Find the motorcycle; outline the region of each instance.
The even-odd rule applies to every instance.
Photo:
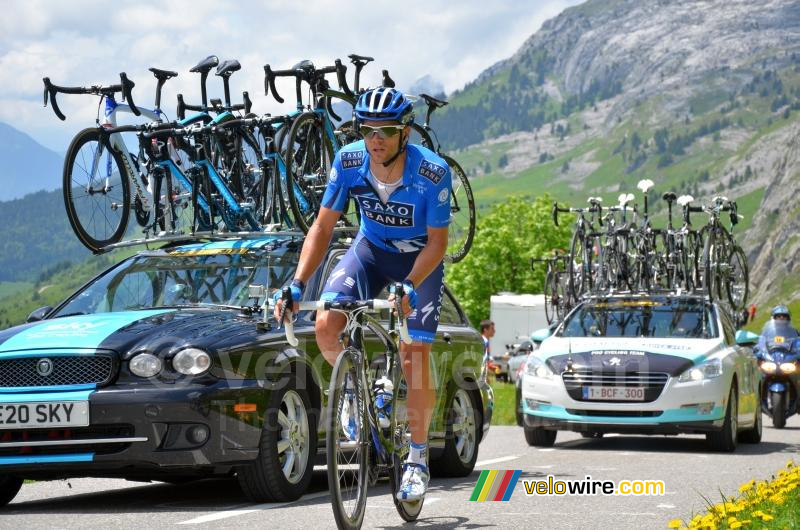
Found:
[[[800,383],[800,336],[788,321],[778,321],[772,320],[765,326],[756,349],[756,354],[759,366],[764,376],[763,380],[761,408],[763,412],[771,417],[775,428],[783,428],[786,424],[786,419],[794,414],[798,413],[798,390]]]

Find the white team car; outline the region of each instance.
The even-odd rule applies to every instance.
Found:
[[[713,450],[734,451],[738,440],[747,443],[760,443],[762,429],[760,387],[761,375],[750,347],[759,336],[745,331],[736,332],[731,319],[716,305],[696,296],[634,296],[628,295],[587,299],[579,304],[548,338],[548,329],[533,333],[535,338],[546,338],[539,349],[529,356],[522,374],[521,397],[525,436],[531,446],[552,446],[558,430],[579,431],[586,437],[599,437],[606,433],[659,434],[703,433]]]

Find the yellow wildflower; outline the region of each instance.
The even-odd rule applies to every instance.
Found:
[[[668,522],[668,528],[680,528],[683,524],[682,520],[678,519],[674,519]]]

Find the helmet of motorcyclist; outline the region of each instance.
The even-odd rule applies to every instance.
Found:
[[[791,320],[791,315],[789,310],[787,306],[783,305],[778,305],[772,309],[771,314],[772,319],[783,318],[787,320]]]

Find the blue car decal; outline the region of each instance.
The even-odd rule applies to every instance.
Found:
[[[93,461],[94,453],[77,453],[73,454],[49,455],[14,456],[0,457],[0,465],[13,465],[28,464],[51,463],[74,462],[88,462]]]
[[[0,345],[0,352],[13,352],[15,357],[20,355],[18,350],[26,350],[44,348],[58,348],[63,350],[76,349],[96,349],[108,337],[119,330],[137,321],[175,310],[167,309],[161,309],[74,316],[45,320],[35,325],[27,327],[11,337]],[[0,353],[0,358],[11,356]]]

